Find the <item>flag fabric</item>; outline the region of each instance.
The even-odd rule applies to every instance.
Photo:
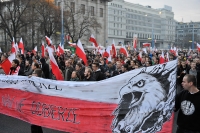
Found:
[[[166,63],[148,67],[148,69],[144,68],[133,70],[99,82],[83,82],[61,81],[52,80],[35,77],[30,78],[23,76],[6,76],[0,75],[0,98],[1,96],[0,105],[0,113],[23,120],[32,124],[41,126],[66,132],[81,133],[109,133],[113,132],[122,133],[140,133],[144,132],[149,133],[171,133],[173,124],[173,114],[172,116],[176,92],[176,80],[177,60]],[[13,105],[6,102],[12,100]],[[129,129],[129,131],[125,131],[125,129]]]
[[[143,43],[143,47],[150,47],[151,45],[151,43]]]
[[[84,50],[82,44],[80,40],[79,39],[77,45],[76,49],[76,53],[79,58],[81,58],[86,66],[88,65],[87,60],[87,58]]]
[[[43,59],[45,55],[45,46],[43,40],[42,42],[41,48],[42,54]]]
[[[55,59],[53,54],[54,50],[50,47],[48,47],[48,51],[50,60],[50,63],[52,68],[52,72],[56,78],[56,80],[64,80],[64,77],[62,75],[57,63]]]
[[[0,49],[0,53],[2,53],[1,47]]]
[[[65,37],[67,41],[70,41],[70,37],[71,38],[69,34],[68,33]]]
[[[60,47],[57,47],[56,52],[57,56],[60,56],[61,54],[59,48]]]
[[[19,50],[19,48],[17,43],[16,42],[15,46],[16,54]]]
[[[52,42],[52,41],[49,37],[45,36],[45,39],[48,46],[51,46]]]
[[[71,47],[76,47],[77,46],[76,43],[74,43],[68,42]]]
[[[197,43],[197,50],[200,51],[200,44]]]
[[[169,60],[169,53],[167,51],[166,58],[166,62],[170,61]]]
[[[65,47],[61,46],[61,42],[58,47],[59,51],[60,54],[64,54],[64,48]]]
[[[119,50],[120,53],[122,53],[127,57],[128,57],[128,53],[125,47],[124,46],[123,44]]]
[[[37,47],[36,45],[32,52],[35,54],[37,51]]]
[[[90,42],[94,43],[95,47],[98,47],[98,44],[93,34],[92,34],[89,40]]]
[[[19,44],[18,43],[18,48],[22,49],[21,50],[21,54],[24,54],[24,45],[21,37]]]
[[[106,63],[109,63],[107,62],[112,60],[111,59],[112,54],[111,56],[112,46],[107,46],[107,49],[106,47],[104,54],[103,52],[103,57],[104,57],[108,58],[106,59]]]
[[[162,53],[159,60],[159,64],[161,64],[165,63],[165,59],[163,51],[162,52]]]
[[[0,64],[4,71],[7,76],[9,74],[12,63],[12,62],[16,57],[15,53],[12,53],[5,61]]]
[[[140,51],[138,55],[138,60],[141,61],[142,59],[142,51]]]
[[[133,39],[133,48],[136,49],[137,47],[137,38],[135,36]]]
[[[142,48],[142,49],[145,53],[146,55],[147,53],[147,49],[146,48]]]
[[[115,58],[117,57],[117,53],[115,45],[115,42],[113,38],[112,49],[112,57]]]

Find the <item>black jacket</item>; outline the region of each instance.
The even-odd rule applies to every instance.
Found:
[[[95,73],[94,71],[94,77],[96,81],[104,80],[105,78],[105,74],[100,71],[102,70],[98,69]]]

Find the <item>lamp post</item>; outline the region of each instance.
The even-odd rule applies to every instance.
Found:
[[[63,9],[64,1],[62,0],[61,5],[61,46],[65,45],[64,44],[64,31],[63,24],[64,26],[63,13]]]
[[[193,30],[192,43],[192,48],[194,51],[194,22],[192,22],[193,24]]]

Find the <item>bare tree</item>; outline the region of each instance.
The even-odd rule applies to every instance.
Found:
[[[10,41],[11,41],[13,37],[16,38],[18,33],[19,33],[21,29],[30,23],[30,21],[27,21],[26,18],[26,12],[30,2],[30,0],[14,0],[10,1],[0,2],[0,28],[3,29],[8,36]]]
[[[100,22],[99,24],[95,16],[91,16],[91,11],[89,10],[85,10],[85,7],[81,7],[81,5],[78,9],[80,10],[75,10],[75,7],[72,6],[67,4],[66,7],[67,7],[64,13],[64,24],[65,32],[71,36],[72,42],[77,42],[78,40],[79,39],[83,37],[83,36],[87,36],[87,37],[91,35],[92,30],[98,32],[101,27],[101,26]]]
[[[51,37],[54,33],[55,34],[60,27],[60,12],[58,7],[56,6],[55,5],[53,1],[51,0],[35,0],[35,9],[39,16],[38,17],[37,23],[38,22],[41,33],[45,36]]]

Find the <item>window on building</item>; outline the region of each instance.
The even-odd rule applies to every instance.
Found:
[[[85,14],[85,5],[83,4],[81,4],[81,10],[82,14]]]
[[[91,16],[94,16],[94,8],[95,7],[91,6]]]
[[[75,12],[75,2],[71,2],[70,5],[71,11],[74,12]]]
[[[100,17],[103,17],[103,8],[100,8]]]
[[[115,28],[115,24],[114,22],[114,26]]]
[[[115,34],[115,29],[114,31],[114,36]]]

